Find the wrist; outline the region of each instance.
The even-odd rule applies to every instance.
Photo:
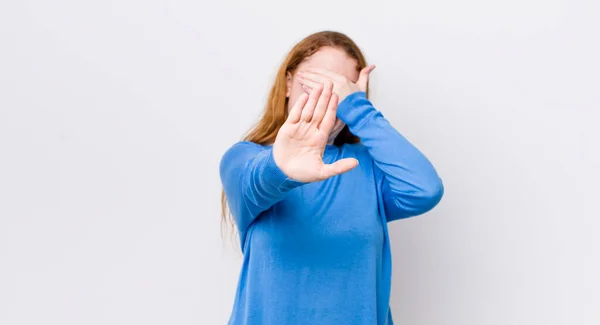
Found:
[[[272,148],[268,149],[268,151],[265,163],[271,174],[271,179],[275,185],[284,190],[290,190],[301,185],[305,182],[298,181],[291,178],[285,173],[285,162],[283,158],[279,156],[277,148],[274,145]]]
[[[372,107],[372,105],[368,99],[367,100],[366,92],[362,91],[356,91],[345,97],[338,105],[337,112],[337,116],[345,123],[350,126],[352,126],[359,122],[359,121],[364,115],[364,111]]]

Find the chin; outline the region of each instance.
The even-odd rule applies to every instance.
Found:
[[[328,143],[333,143],[336,137],[340,134],[343,129],[343,126],[338,129],[332,130],[328,139]]]
[[[331,129],[330,135],[328,139],[328,143],[333,143],[333,142],[335,139],[341,132],[345,126],[345,123],[343,122],[338,118],[337,118],[332,130]]]

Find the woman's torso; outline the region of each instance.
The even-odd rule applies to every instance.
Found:
[[[327,146],[323,159],[326,164],[342,158],[354,157],[360,161],[358,167],[344,174],[319,182],[306,184],[294,189],[281,201],[265,212],[250,226],[244,245],[244,260],[235,305],[230,324],[377,324],[377,292],[384,242],[384,227],[378,207],[378,190],[373,171],[373,162],[363,146],[357,145],[345,145],[341,147]]]

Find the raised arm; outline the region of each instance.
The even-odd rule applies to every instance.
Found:
[[[363,91],[352,93],[339,104],[338,115],[349,127],[352,133],[358,136],[374,161],[376,170],[376,176],[380,182],[388,221],[419,215],[428,211],[437,205],[443,196],[444,190],[443,184],[431,162],[413,145],[393,127],[380,111],[376,110],[367,98]]]
[[[359,137],[362,143],[367,149],[375,164],[375,176],[381,189],[388,221],[415,216],[427,212],[439,203],[444,192],[443,184],[435,169],[427,158],[395,129],[372,104],[366,97],[365,91],[367,87],[369,74],[376,66],[370,65],[361,70],[357,82],[352,82],[345,77],[326,69],[309,68],[299,73],[301,82],[305,87],[312,89],[326,82],[334,82],[334,92],[338,94],[341,101],[337,111],[337,116],[348,125],[351,132]]]
[[[332,93],[333,83],[315,90],[309,95],[303,94],[291,109],[288,117],[279,130],[273,146],[264,147],[250,142],[240,142],[229,149],[224,155],[220,163],[220,175],[228,202],[243,243],[247,229],[259,215],[284,198],[289,191],[305,183],[320,181],[345,172],[357,166],[358,162],[353,158],[341,159],[331,164],[325,164],[322,159],[328,136],[335,122],[338,97]]]
[[[245,233],[248,226],[263,212],[285,197],[288,192],[294,188],[303,184],[288,177],[277,165],[274,160],[272,148],[263,146],[249,142],[239,142],[231,147],[223,156],[220,163],[220,175],[229,206],[241,236]]]

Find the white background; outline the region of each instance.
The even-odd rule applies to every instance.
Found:
[[[354,39],[364,50],[369,62],[378,65],[372,76],[372,101],[395,126],[431,159],[445,183],[446,195],[436,209],[422,216],[390,224],[394,261],[391,307],[398,325],[494,325],[533,324],[600,325],[599,199],[600,167],[599,143],[600,71],[599,2],[545,0],[295,1],[208,2],[195,0],[44,1],[2,0],[0,7],[0,325],[42,324],[225,324],[230,311],[241,259],[219,235],[220,185],[217,166],[222,153],[258,119],[277,67],[289,49],[307,34],[326,29],[340,30]]]

